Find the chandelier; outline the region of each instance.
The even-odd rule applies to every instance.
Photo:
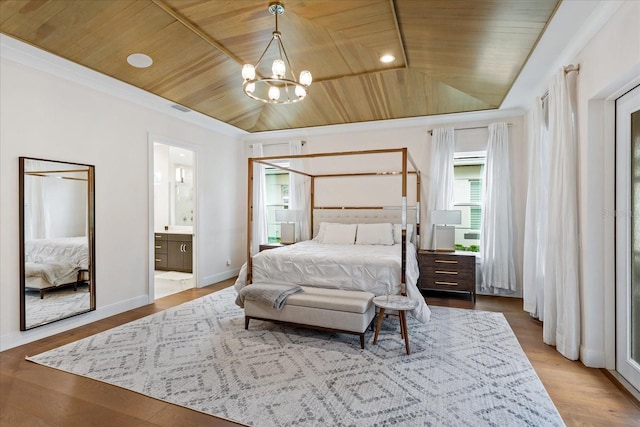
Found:
[[[311,72],[305,70],[301,72],[297,81],[282,41],[282,36],[278,29],[278,15],[284,14],[284,6],[279,3],[271,3],[268,9],[270,14],[275,15],[275,30],[270,41],[255,65],[245,64],[242,69],[243,89],[246,95],[253,99],[267,103],[278,104],[288,104],[298,102],[305,98],[312,80]],[[262,60],[274,41],[278,59],[274,59],[271,69],[271,75],[267,77],[256,76],[257,70]]]

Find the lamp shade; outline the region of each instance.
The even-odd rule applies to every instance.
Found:
[[[431,218],[433,224],[462,224],[461,211],[459,210],[434,210],[431,212],[432,216]]]
[[[295,222],[299,220],[299,216],[301,211],[288,209],[289,210],[276,210],[275,213],[275,217],[277,222]]]

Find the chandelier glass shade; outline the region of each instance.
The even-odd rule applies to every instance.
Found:
[[[270,40],[255,66],[251,64],[245,64],[242,69],[243,85],[243,90],[246,95],[253,99],[267,103],[278,104],[288,104],[298,102],[305,98],[308,93],[308,89],[312,81],[312,74],[306,70],[302,71],[297,80],[282,41],[282,35],[278,30],[278,15],[284,14],[284,6],[279,3],[274,3],[269,6],[269,13],[275,16],[275,29]],[[277,56],[268,72],[260,73],[259,66],[272,44],[274,44]]]

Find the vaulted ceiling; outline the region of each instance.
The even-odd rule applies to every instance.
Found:
[[[305,100],[291,105],[274,105],[252,100],[243,93],[241,71],[243,63],[256,63],[274,31],[274,18],[267,10],[270,2],[261,0],[0,0],[0,32],[249,132],[256,132],[494,109],[500,106],[560,2],[553,0],[280,0],[286,11],[277,21],[289,59],[295,70],[310,69],[314,79]],[[144,53],[154,59],[150,68],[134,68],[126,62],[131,53]],[[380,63],[379,58],[388,52],[397,58],[389,64]]]

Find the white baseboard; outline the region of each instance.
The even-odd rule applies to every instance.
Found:
[[[131,299],[100,308],[93,311],[62,320],[25,331],[21,331],[13,332],[0,336],[0,351],[2,351],[22,345],[60,333],[118,314],[143,306],[148,304],[148,295],[143,295]]]
[[[233,269],[220,273],[199,278],[197,286],[198,288],[204,287],[238,276],[240,269]]]

